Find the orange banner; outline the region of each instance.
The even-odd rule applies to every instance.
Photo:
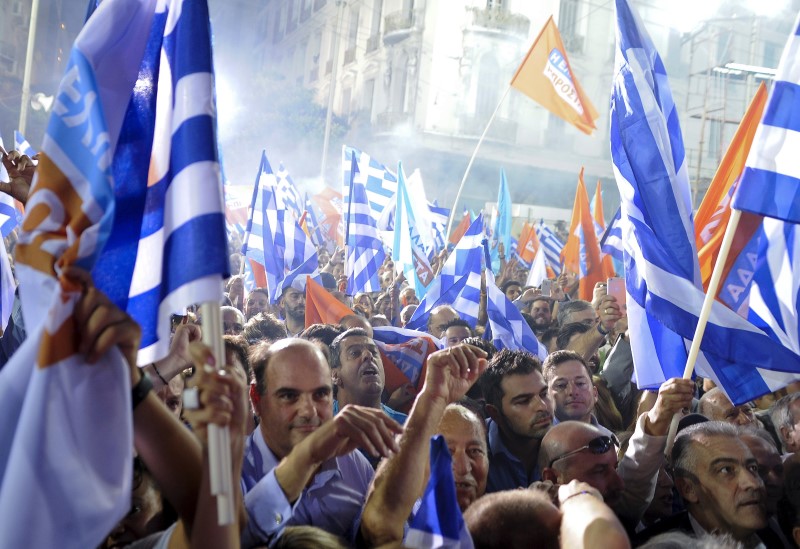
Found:
[[[565,49],[556,25],[551,16],[538,36],[511,81],[510,85],[526,95],[560,118],[587,134],[591,134],[596,128],[594,122],[599,116],[580,85],[570,66]]]
[[[605,280],[600,257],[600,251],[594,228],[594,224],[587,193],[583,178],[584,169],[582,167],[579,176],[570,229],[567,241],[562,251],[562,260],[564,268],[576,274],[579,280],[579,298],[588,301],[592,300],[595,283]]]

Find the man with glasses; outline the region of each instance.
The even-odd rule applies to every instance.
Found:
[[[592,424],[578,421],[564,421],[552,427],[542,440],[538,458],[542,479],[557,484],[565,484],[573,480],[585,481],[600,491],[606,501],[628,527],[635,526],[648,506],[653,496],[666,442],[666,437],[673,415],[679,411],[690,406],[694,388],[692,380],[673,378],[661,385],[654,407],[639,417],[625,453],[618,463],[616,440]]]

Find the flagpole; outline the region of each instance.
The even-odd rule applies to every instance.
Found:
[[[30,85],[37,26],[39,7],[39,0],[33,0],[31,8],[31,16],[29,26],[29,32],[26,53],[21,102],[19,125],[19,131],[24,134],[26,131],[27,118],[30,105]]]
[[[711,311],[729,253],[741,216],[741,211],[731,208],[731,215],[723,239],[703,304],[685,368],[683,378],[690,379],[694,369],[700,346]]]
[[[208,427],[209,461],[211,492],[217,498],[218,521],[220,525],[228,525],[233,523],[235,516],[232,482],[232,467],[230,430],[229,426],[221,427],[212,423]],[[225,353],[222,335],[222,315],[219,302],[203,302],[200,307],[201,315],[203,319],[202,339],[204,344],[211,348],[217,365],[217,369],[223,369],[225,362]]]
[[[487,123],[485,128],[475,147],[463,177],[451,210],[447,228],[446,235],[449,236],[451,231],[455,213],[458,202],[464,187],[465,183],[475,159],[478,151],[483,141],[484,140],[493,121],[511,88],[511,85],[509,84],[499,101],[495,109]]]

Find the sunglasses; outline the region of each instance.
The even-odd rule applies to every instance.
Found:
[[[584,446],[556,457],[549,462],[548,468],[552,468],[553,464],[558,461],[567,458],[584,451],[585,450],[589,450],[591,454],[600,455],[604,454],[619,444],[616,437],[600,436],[591,440]]]

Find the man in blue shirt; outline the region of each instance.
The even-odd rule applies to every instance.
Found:
[[[242,536],[242,547],[249,547],[274,542],[287,525],[312,525],[353,541],[367,489],[373,477],[372,467],[355,448],[364,448],[375,455],[386,456],[398,449],[393,437],[403,429],[381,411],[358,406],[346,406],[333,418],[331,373],[324,356],[318,347],[308,341],[291,338],[255,348],[251,357],[254,379],[250,392],[252,403],[261,421],[259,426],[247,439],[242,477],[245,506],[249,516],[248,524]]]
[[[549,396],[538,358],[524,351],[501,350],[490,362],[481,380],[481,384],[486,401],[486,410],[491,419],[487,419],[490,465],[486,493],[526,487],[540,478],[537,463],[539,449],[542,439],[553,423],[553,403]]]
[[[381,400],[385,384],[385,372],[378,347],[366,331],[360,328],[350,328],[335,338],[331,346],[331,370],[333,382],[337,392],[334,404],[334,415],[346,405],[351,404],[382,410],[390,417],[401,424],[405,423],[407,416],[384,405]]]

